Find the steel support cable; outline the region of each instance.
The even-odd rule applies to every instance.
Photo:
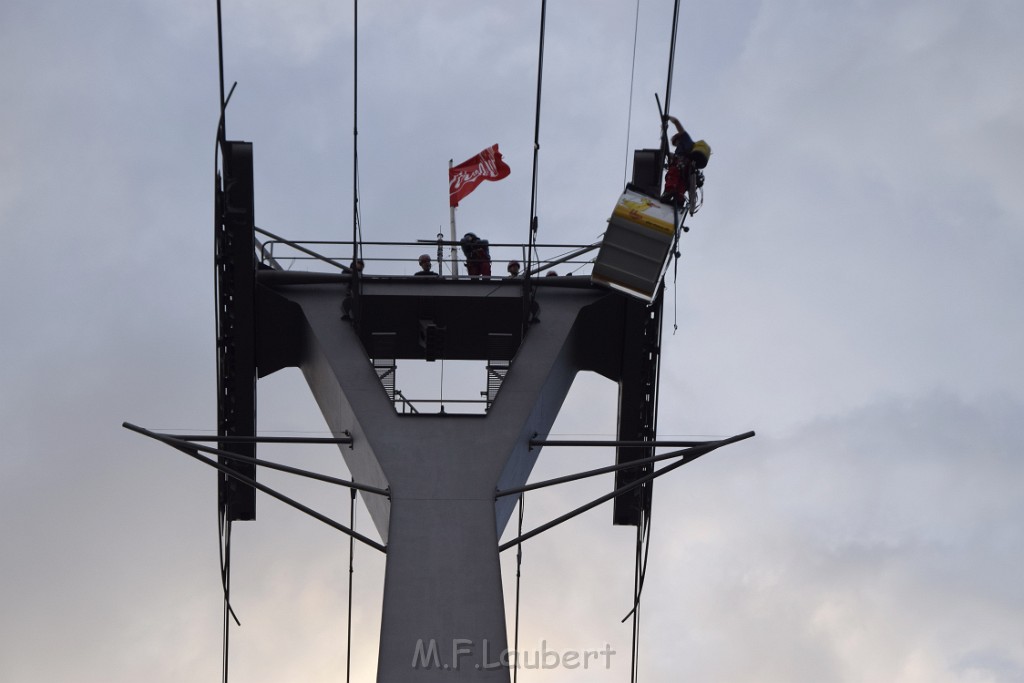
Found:
[[[641,517],[637,529],[637,543],[636,547],[633,606],[630,611],[620,622],[624,622],[632,616],[631,671],[631,683],[637,683],[639,669],[641,614],[641,598],[645,580],[650,544],[650,524],[651,516],[650,511],[641,511]]]
[[[353,600],[354,556],[354,537],[350,536],[349,541],[349,562],[348,595],[347,634],[346,657],[346,682],[350,683],[351,679],[352,628]],[[350,500],[350,527],[355,531],[355,514],[356,490],[352,488]]]
[[[297,468],[279,463],[241,455],[220,449],[193,444],[190,440],[181,437],[151,431],[125,422],[123,426],[128,429],[176,447],[176,444],[184,444],[197,450],[219,456],[229,460],[262,466],[271,469],[353,489],[386,496],[390,495],[388,490]],[[229,438],[225,441],[250,442],[262,442],[264,438],[248,439],[241,437]],[[346,443],[348,440],[341,440],[329,439],[324,441],[328,443]]]
[[[528,263],[532,255],[532,250],[535,244],[535,234],[537,230],[537,202],[539,155],[539,135],[541,111],[542,89],[546,21],[546,0],[542,0],[541,6],[536,98],[535,107],[535,122],[531,193],[529,245],[530,249],[527,255]]]
[[[341,532],[351,536],[369,546],[386,553],[387,550],[385,546],[347,527],[277,491],[251,478],[236,472],[227,466],[200,454],[199,450],[216,453],[219,449],[211,449],[148,431],[125,422],[124,427],[163,442],[199,461],[218,470],[244,484],[252,487],[316,519]]]
[[[362,234],[362,223],[361,202],[357,200],[357,204],[355,220],[356,220],[356,244],[358,245],[357,254],[357,259],[364,258],[363,252],[364,240]],[[361,196],[361,181],[357,167],[356,172],[356,193],[357,197]],[[356,165],[358,168],[358,159]]]
[[[225,512],[222,506],[218,511],[218,525],[220,560],[222,586],[225,598],[225,605],[235,623],[240,626],[240,622],[229,602],[230,584],[230,546],[231,520],[227,519]]]
[[[639,609],[640,599],[645,580],[650,544],[650,528],[651,514],[649,512],[641,514],[641,523],[638,527],[638,535],[640,532],[640,527],[643,526],[643,556],[642,563],[639,562],[639,555],[637,569],[638,571],[635,589],[634,605],[630,612],[626,614],[620,622],[623,623],[635,612]]]
[[[520,613],[520,598],[522,551],[522,544],[517,544],[516,579],[515,614],[514,625],[514,643],[515,663],[513,671],[513,683],[517,683],[519,649],[518,647],[519,639]],[[518,522],[518,526],[517,535],[521,537],[523,525],[524,516],[525,494],[521,492],[519,501]]]
[[[353,249],[352,262],[355,263],[359,257],[359,251],[358,241],[360,233],[359,222],[359,198],[358,175],[358,24],[358,0],[353,0],[353,170],[352,187],[353,197]]]
[[[634,564],[634,607],[630,613],[633,617],[631,632],[631,663],[630,682],[635,683],[638,663],[639,622],[638,599],[640,591],[640,566],[643,542],[644,518],[644,513],[641,509],[641,519],[637,526],[637,531]]]
[[[538,179],[539,159],[539,136],[541,109],[544,54],[546,19],[546,0],[542,0],[540,21],[535,118],[534,145],[532,167],[531,197],[528,245],[523,282],[525,299],[529,301],[527,309],[524,313],[524,318],[528,320],[535,306],[535,290],[530,285],[532,278],[530,274],[536,248],[536,234],[538,225],[537,212]]]
[[[217,24],[218,48],[219,93],[220,103],[220,114],[219,139],[224,139],[224,115],[226,107],[224,65],[222,19],[221,0],[217,0],[216,4]]]
[[[664,114],[668,115],[670,110],[670,104],[673,75],[679,16],[680,0],[675,0],[672,25],[672,32],[670,42],[670,49],[667,76],[665,106]]]
[[[226,505],[218,500],[218,544],[223,601],[222,666],[222,683],[229,683],[229,647],[230,617],[239,623],[230,603],[230,543],[231,521],[226,518]],[[215,151],[214,165],[216,186],[215,193],[220,192],[218,166],[218,162],[222,144],[226,139],[226,106],[231,94],[225,95],[222,16],[221,0],[216,1],[218,55],[219,97],[219,113]],[[215,194],[215,253],[219,252],[218,247],[221,216],[219,212],[220,206],[219,196]],[[214,300],[219,301],[219,279],[215,268],[214,283]],[[220,317],[218,313],[216,323],[217,337],[220,338]],[[220,351],[217,355],[218,371],[220,364]],[[230,88],[232,94],[237,83]]]
[[[665,118],[670,112],[671,95],[678,30],[680,0],[675,0],[674,6],[666,84],[665,108],[663,113],[662,130],[663,146],[667,152],[668,143],[667,138],[667,128],[668,122]],[[682,224],[685,220],[685,214],[681,222],[678,216],[678,202],[673,197],[674,222],[677,226],[673,250],[675,258],[674,286],[677,281],[677,272],[679,256],[678,246],[680,226],[684,231],[688,230]],[[678,330],[677,315],[677,297],[674,297],[674,309],[673,334]]]
[[[230,586],[230,544],[231,522],[226,516],[226,511],[221,505],[218,514],[218,525],[220,561],[222,586],[225,599],[226,615],[228,612],[236,624],[240,626],[240,622],[229,602]]]
[[[224,522],[225,513],[224,506],[220,505],[222,509],[218,511],[220,536],[218,540],[223,597],[222,653],[222,683],[228,683],[229,647],[229,633],[230,621],[229,617],[230,607],[230,584],[229,571],[230,553],[229,542],[225,540],[225,533],[229,539],[230,531],[230,521],[227,522],[226,532]]]
[[[226,518],[226,508],[221,504],[218,513],[218,526],[219,536],[218,541],[223,599],[222,667],[222,683],[228,683],[230,619],[240,626],[240,622],[235,614],[230,602],[230,538],[232,521]]]
[[[508,489],[496,491],[496,498],[569,482],[649,464],[672,458],[682,457],[691,460],[715,449],[755,436],[753,430],[745,433],[717,441],[702,442],[685,449],[646,458],[633,460],[626,462],[542,481]]]
[[[639,18],[640,0],[636,0],[636,6],[634,30],[634,39],[631,64],[631,75],[629,91],[625,156],[624,167],[623,185],[627,185],[630,145],[631,119],[633,99],[635,75],[635,68]]]
[[[504,551],[579,515],[608,501],[630,492],[637,488],[654,479],[670,472],[724,445],[754,436],[753,431],[718,442],[713,446],[691,449],[678,461],[641,477],[559,517],[499,546],[499,551]],[[515,491],[524,491],[534,487],[518,487]],[[551,479],[550,483],[561,483]],[[634,461],[631,465],[641,461]]]

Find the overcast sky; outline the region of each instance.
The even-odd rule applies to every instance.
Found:
[[[1024,170],[1024,5],[1010,0],[911,0],[814,3],[797,0],[739,0],[683,3],[671,111],[713,148],[703,207],[682,242],[678,276],[669,273],[659,423],[661,437],[759,433],[658,480],[642,624],[641,681],[1024,682],[1024,359]],[[214,473],[177,452],[120,428],[122,420],[174,432],[215,429],[212,201],[218,89],[215,0],[91,2],[7,0],[0,4],[0,219],[3,238],[0,392],[0,680],[15,682],[151,683],[219,680],[221,628]],[[360,7],[359,132],[363,238],[370,240],[431,239],[447,222],[446,167],[498,142],[513,175],[478,189],[459,209],[459,225],[498,242],[524,242],[529,218],[539,6],[489,0],[379,0]],[[294,239],[343,240],[352,237],[352,12],[349,2],[224,0],[225,72],[238,85],[227,115],[228,135],[255,144],[257,224]],[[656,91],[664,96],[672,2],[640,3],[631,124],[630,90],[636,5],[627,2],[562,0],[549,3],[540,139],[539,241],[582,244],[598,239],[622,186],[628,148],[657,145]],[[233,681],[343,681],[348,544],[340,534],[261,496],[257,522],[235,525],[233,598],[242,626],[231,633]],[[602,507],[524,546],[521,649],[615,649],[609,670],[522,671],[521,681],[629,680],[629,663],[633,536]],[[297,370],[260,380],[260,428],[263,433],[323,435],[325,425]],[[357,549],[353,681],[374,680],[383,558]],[[615,419],[615,386],[581,374],[553,432],[608,439]],[[528,498],[527,528],[611,489],[605,478]],[[347,493],[266,474],[265,480],[344,521]],[[533,479],[610,463],[611,452],[545,452]],[[344,477],[336,450],[264,449],[260,454]]]

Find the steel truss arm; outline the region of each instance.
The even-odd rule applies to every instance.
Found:
[[[690,447],[682,450],[595,469],[496,492],[496,498],[515,494],[612,472],[623,470],[677,457],[689,457],[694,450],[700,450],[699,454],[691,456],[690,460],[725,445],[754,436],[753,431],[716,441],[691,442],[684,444]],[[613,446],[634,443],[610,441],[611,442],[578,442],[590,445],[609,445]],[[636,442],[637,445],[653,446],[664,445],[657,442]],[[561,445],[574,445],[574,442],[561,442]],[[686,442],[674,442],[681,445]]]
[[[650,441],[628,440],[558,440],[530,439],[529,444],[531,449],[536,446],[591,446],[600,447],[604,446],[625,447],[672,447],[676,448],[704,446],[716,442],[712,441]]]
[[[251,478],[236,472],[229,467],[201,454],[202,451],[228,458],[243,458],[256,464],[287,472],[376,494],[389,495],[386,490],[355,483],[286,466],[236,455],[223,450],[202,446],[164,434],[153,432],[126,422],[123,427],[162,442],[217,470],[282,502],[373,548],[386,553],[385,546],[351,529]]]
[[[276,470],[379,495],[390,496],[388,490],[313,472],[270,461],[242,456],[220,449],[197,445],[190,442],[203,440],[252,443],[351,443],[351,437],[316,439],[297,439],[289,437],[212,437],[185,435],[174,435],[154,432],[126,422],[122,425],[128,429],[176,447],[180,445],[222,457],[230,460],[243,461]]]
[[[259,436],[252,437],[248,436],[229,436],[225,437],[208,435],[182,435],[168,435],[183,441],[198,442],[243,443],[277,443],[300,444],[353,444],[352,436],[338,437],[281,437]]]
[[[558,478],[496,493],[496,497],[517,493],[532,489],[576,480],[596,475],[647,464],[660,460],[676,457],[681,457],[679,461],[637,479],[609,493],[579,507],[547,523],[513,539],[499,546],[499,552],[518,545],[525,541],[605,502],[627,493],[652,480],[723,446],[753,437],[755,433],[750,431],[723,440],[708,442],[704,445],[692,447],[684,451],[656,456]]]

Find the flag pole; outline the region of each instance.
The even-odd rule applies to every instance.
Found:
[[[453,279],[458,280],[458,263],[456,247],[457,237],[455,215],[456,206],[452,205],[450,201],[450,230],[452,246],[451,247],[451,270]],[[449,177],[451,180],[451,173],[453,166],[453,160],[449,159]]]

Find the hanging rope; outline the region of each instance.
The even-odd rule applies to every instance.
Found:
[[[514,633],[514,644],[515,662],[513,672],[513,683],[516,683],[519,666],[518,662],[519,650],[518,646],[519,640],[520,610],[520,587],[522,556],[522,544],[520,543],[517,548],[516,583],[515,608]],[[519,501],[518,522],[518,529],[517,536],[521,537],[523,526],[525,497],[525,493],[521,493]]]
[[[680,258],[680,253],[677,248],[674,254],[673,294],[673,335],[675,335],[678,329],[678,266]]]
[[[346,682],[350,683],[351,675],[352,633],[353,595],[354,557],[354,537],[349,536],[349,567],[348,590],[348,600],[346,658]],[[355,529],[355,512],[356,490],[351,488],[350,509],[350,528]]]

